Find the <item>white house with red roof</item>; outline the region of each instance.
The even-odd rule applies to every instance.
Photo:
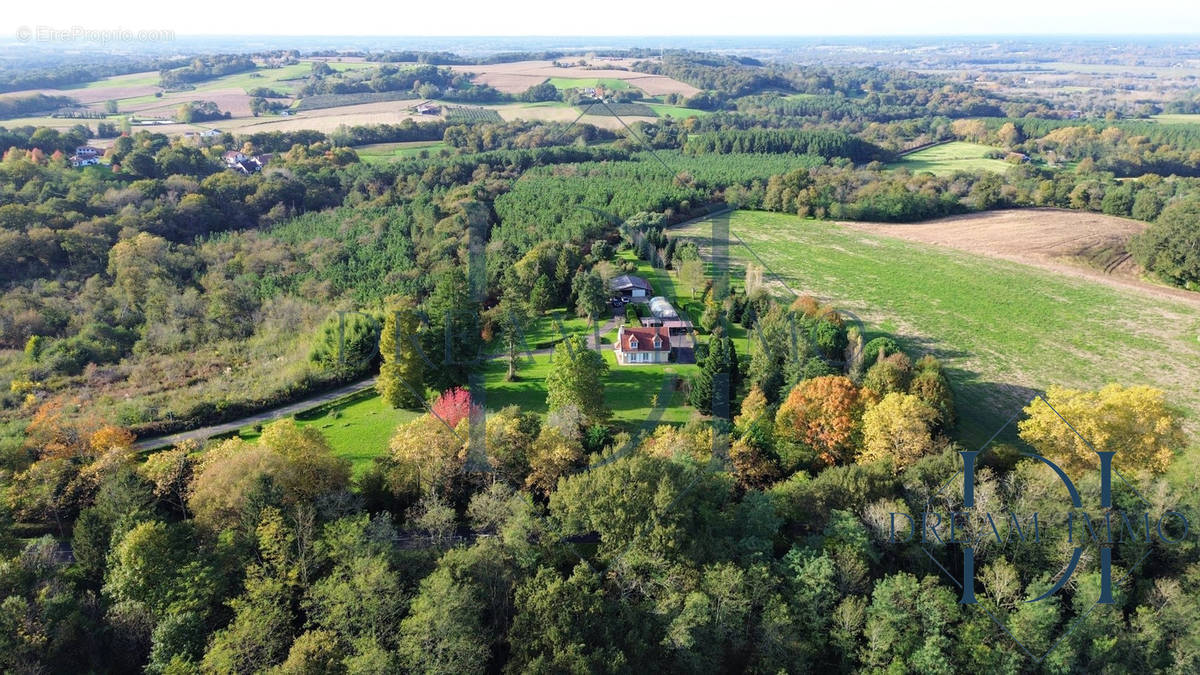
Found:
[[[621,326],[618,330],[617,339],[614,349],[615,357],[619,365],[629,365],[659,363],[667,363],[672,349],[669,331],[663,327],[644,327],[640,328]]]

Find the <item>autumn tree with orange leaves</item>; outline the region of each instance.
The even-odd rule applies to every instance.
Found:
[[[778,439],[803,444],[812,449],[823,463],[827,465],[850,462],[853,458],[860,431],[863,403],[859,388],[848,378],[837,374],[803,381],[793,388],[776,415],[776,434]]]

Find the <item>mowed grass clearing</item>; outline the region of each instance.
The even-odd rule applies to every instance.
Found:
[[[388,443],[396,427],[418,417],[420,412],[393,408],[385,403],[378,395],[365,398],[353,397],[347,405],[332,407],[319,417],[305,420],[303,415],[295,420],[298,426],[318,428],[326,438],[337,456],[346,458],[351,462],[353,475],[358,477],[371,466],[373,458],[387,452]],[[239,437],[251,441],[259,436],[253,428],[242,429]]]
[[[360,146],[353,148],[363,162],[370,163],[382,163],[418,157],[423,152],[427,152],[429,156],[437,156],[440,151],[449,147],[442,141],[413,141],[409,142],[383,143]]]
[[[998,149],[980,144],[956,141],[932,147],[903,156],[888,166],[893,169],[906,168],[915,173],[928,172],[938,175],[952,174],[956,171],[974,171],[985,170],[1003,174],[1012,166],[1003,160],[987,158],[987,154]]]
[[[1052,385],[1097,388],[1111,382],[1153,385],[1166,391],[1170,403],[1181,408],[1194,432],[1200,411],[1200,314],[1194,305],[1016,263],[852,230],[835,224],[776,213],[737,211],[731,215],[730,231],[747,244],[753,255],[731,235],[730,252],[735,279],[743,274],[745,261],[760,261],[792,291],[811,294],[860,316],[868,331],[894,333],[913,357],[930,352],[945,362],[954,387],[960,419],[956,435],[967,445],[978,445],[992,435],[1035,394]],[[711,238],[711,221],[700,221],[674,233],[695,238],[706,252]]]
[[[552,77],[547,81],[558,89],[569,89],[592,88],[602,85],[605,89],[612,90],[620,90],[629,89],[632,85],[624,80],[613,78],[580,78]]]
[[[649,364],[634,366],[618,366],[612,351],[606,345],[603,354],[609,366],[609,373],[605,381],[605,400],[613,415],[612,421],[631,433],[652,417],[656,397],[666,406],[657,421],[682,425],[695,411],[686,405],[682,393],[673,389],[676,376],[687,380],[697,372],[698,366],[691,364]],[[550,355],[539,355],[524,360],[518,371],[518,379],[512,382],[504,381],[508,363],[502,359],[488,361],[484,370],[487,410],[498,410],[508,405],[518,405],[522,410],[543,413],[547,413],[545,381],[550,369]]]
[[[656,114],[662,117],[672,117],[681,119],[694,116],[699,117],[707,116],[713,114],[709,111],[700,110],[662,103],[645,102],[644,104],[654,110]]]

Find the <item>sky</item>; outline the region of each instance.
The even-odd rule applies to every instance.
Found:
[[[0,35],[11,39],[21,28],[67,30],[79,26],[88,30],[143,29],[174,31],[177,35],[321,35],[458,36],[737,35],[864,35],[1195,34],[1200,42],[1200,0],[1007,0],[1001,3],[966,0],[856,0],[809,2],[802,0],[761,0],[753,2],[655,2],[615,0],[603,3],[567,0],[538,0],[504,3],[486,0],[416,0],[384,1],[344,0],[310,5],[302,0],[267,2],[259,0],[209,0],[203,3],[137,0],[106,3],[89,0],[53,0],[41,4],[9,0],[0,18]]]

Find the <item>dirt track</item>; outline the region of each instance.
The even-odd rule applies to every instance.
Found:
[[[1200,293],[1143,281],[1142,270],[1125,252],[1128,240],[1147,226],[1143,222],[1094,213],[1046,208],[1033,208],[985,212],[910,224],[844,222],[838,223],[852,229],[918,242],[943,246],[1032,265],[1062,273],[1090,278],[1112,286],[1136,288],[1151,295],[1184,300],[1200,307]]]

